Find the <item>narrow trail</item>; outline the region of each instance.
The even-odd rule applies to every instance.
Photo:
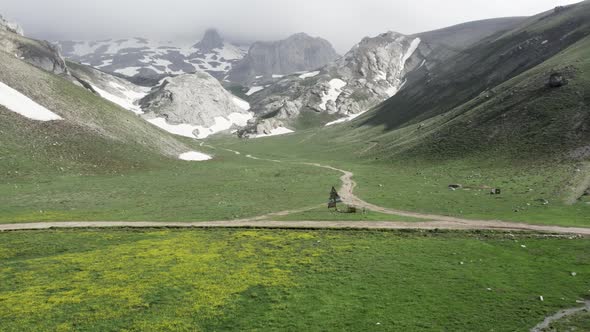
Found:
[[[429,230],[482,230],[523,231],[569,235],[590,236],[590,228],[552,226],[548,225],[536,225],[521,223],[507,222],[499,220],[475,220],[430,214],[404,211],[382,207],[366,202],[355,195],[354,190],[357,185],[353,179],[354,173],[333,167],[316,163],[300,163],[300,164],[332,170],[343,174],[340,179],[342,183],[340,195],[344,203],[361,208],[380,213],[395,216],[400,216],[424,219],[424,222],[366,221],[273,221],[272,218],[307,211],[324,205],[276,212],[244,219],[225,221],[183,222],[125,221],[98,221],[48,222],[0,225],[0,231],[27,230],[35,230],[55,228],[96,228],[119,227],[144,228],[172,227],[177,228],[266,228],[273,229],[277,228],[286,229],[366,229],[387,230],[406,229]],[[281,163],[284,161],[259,158],[248,154],[244,157],[255,160]],[[242,154],[235,150],[223,149],[237,155]]]
[[[551,316],[546,317],[544,321],[536,326],[529,331],[533,332],[542,332],[549,328],[552,323],[566,317],[571,316],[583,311],[590,311],[590,300],[586,300],[584,303],[584,306],[562,310],[555,314]]]

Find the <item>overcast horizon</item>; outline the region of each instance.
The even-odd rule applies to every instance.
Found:
[[[344,53],[365,36],[373,36],[390,30],[410,34],[441,28],[470,21],[500,17],[533,15],[557,6],[581,2],[576,0],[521,0],[517,1],[499,0],[494,2],[479,0],[460,0],[443,2],[432,0],[417,0],[410,2],[391,0],[366,0],[361,3],[344,3],[334,0],[303,0],[296,3],[281,3],[271,0],[261,0],[246,2],[233,0],[214,2],[204,1],[169,0],[166,4],[147,5],[146,1],[132,0],[122,1],[106,0],[96,3],[72,0],[63,0],[56,3],[43,0],[10,0],[0,8],[0,15],[21,25],[29,37],[50,40],[95,40],[136,36],[159,40],[177,40],[198,41],[206,28],[216,28],[231,41],[278,40],[295,33],[302,32],[329,40],[340,53]]]

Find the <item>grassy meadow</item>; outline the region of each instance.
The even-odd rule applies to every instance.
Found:
[[[338,183],[338,173],[323,169],[300,165],[286,165],[253,160],[218,150],[210,152],[216,155],[216,160],[205,162],[187,162],[168,160],[166,164],[147,169],[101,174],[65,174],[4,177],[0,185],[0,222],[8,223],[43,221],[204,221],[246,218],[297,207],[313,206],[327,200],[331,186]]]
[[[283,331],[365,331],[369,330],[438,331],[525,331],[562,308],[575,307],[578,299],[588,296],[588,277],[590,270],[589,239],[552,238],[524,234],[440,232],[300,231],[230,230],[131,230],[125,229],[95,230],[89,229],[0,233],[0,319],[3,331],[37,330],[41,327],[55,331],[99,331],[116,330],[139,331],[210,331],[214,330]]]

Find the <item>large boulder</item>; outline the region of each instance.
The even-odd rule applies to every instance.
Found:
[[[548,85],[551,88],[558,88],[567,85],[568,81],[567,80],[562,73],[552,73],[549,78]]]
[[[285,127],[284,123],[280,120],[273,118],[268,119],[253,119],[249,121],[247,126],[243,128],[238,131],[238,136],[242,138],[254,138],[261,135],[272,135],[276,129]]]
[[[68,69],[64,60],[58,47],[46,41],[42,41],[34,40],[23,37],[22,29],[18,25],[8,22],[0,16],[0,50],[15,56],[37,67],[58,75],[68,75]]]
[[[209,128],[219,126],[220,122],[232,121],[237,118],[242,119],[250,115],[247,109],[241,108],[235,97],[222,87],[218,80],[203,71],[192,74],[186,74],[166,79],[161,86],[155,89],[139,102],[147,119],[164,118],[169,124],[176,125],[184,124]],[[242,125],[246,124],[246,119]]]

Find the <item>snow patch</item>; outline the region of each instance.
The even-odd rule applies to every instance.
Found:
[[[279,78],[283,78],[284,76],[285,75],[274,74],[273,73],[272,78],[276,78],[274,79]]]
[[[392,85],[387,89],[385,90],[386,94],[390,97],[392,97],[398,93],[399,91],[398,87]]]
[[[192,133],[200,127],[196,126],[187,124],[178,124],[176,125],[168,123],[165,118],[155,118],[153,119],[148,119],[147,121],[160,128],[170,133],[181,136],[192,138],[196,138],[197,137]]]
[[[2,105],[11,111],[19,114],[33,120],[44,121],[61,120],[61,117],[35,102],[28,97],[16,90],[1,82],[0,83],[0,105]]]
[[[315,72],[304,73],[299,76],[300,80],[301,79],[311,78],[316,76],[320,74],[320,71],[313,71]]]
[[[421,38],[415,38],[411,43],[409,48],[403,56],[400,63],[400,68],[404,69],[406,63],[418,48],[421,42]]]
[[[171,124],[167,122],[165,118],[159,117],[161,118],[148,119],[147,121],[168,132],[177,135],[192,138],[204,139],[214,134],[230,129],[234,126],[238,126],[242,127],[248,124],[247,123],[253,116],[252,114],[236,113],[232,113],[225,117],[214,117],[215,124],[209,128],[201,126],[188,124]]]
[[[234,104],[236,105],[243,110],[246,111],[250,110],[250,104],[247,102],[239,98],[234,96],[233,99]]]
[[[193,151],[189,151],[191,152],[184,153],[179,156],[179,159],[187,161],[205,161],[210,160],[213,158],[212,157],[206,154],[199,152]]]
[[[142,67],[128,67],[126,68],[118,69],[113,72],[117,73],[122,74],[129,77],[133,77],[133,76],[137,75]]]
[[[323,95],[321,104],[319,105],[320,109],[325,110],[326,110],[326,106],[328,102],[330,100],[335,102],[338,98],[342,92],[342,88],[346,86],[347,84],[346,82],[340,79],[332,79],[329,83],[330,88],[328,92]]]
[[[253,137],[251,138],[261,138],[275,136],[283,135],[293,133],[294,131],[284,127],[279,127],[274,129],[273,129],[270,134],[262,134],[256,135]]]
[[[255,93],[261,91],[265,89],[265,87],[259,86],[254,86],[253,88],[252,86],[246,94],[248,96],[250,96]]]
[[[125,97],[121,97],[99,88],[93,84],[92,87],[101,97],[137,114],[142,114],[144,113],[139,106],[135,104],[136,101],[144,97],[148,92],[137,92],[129,90],[118,84],[114,82],[108,82],[111,86],[119,90]]]
[[[419,69],[423,67],[426,63],[426,59],[425,58],[417,69]]]
[[[363,114],[366,113],[366,112],[367,111],[359,113],[350,115],[346,117],[330,122],[325,125],[326,127],[334,125],[351,121],[357,118]]]

